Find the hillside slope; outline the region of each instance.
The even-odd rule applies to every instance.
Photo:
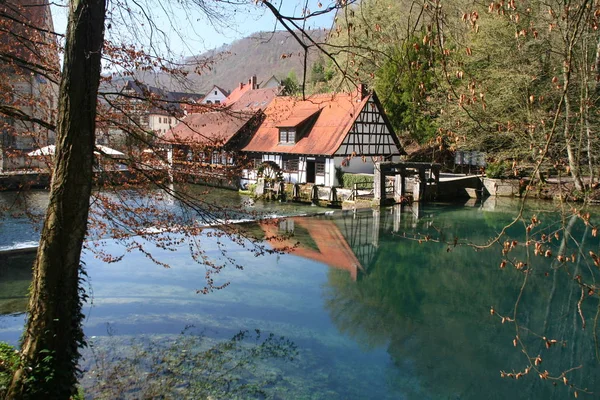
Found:
[[[260,32],[234,42],[227,46],[222,47],[185,60],[189,74],[186,80],[182,81],[164,73],[137,71],[136,77],[147,84],[175,91],[206,93],[214,84],[231,91],[241,82],[247,82],[250,76],[256,75],[258,83],[265,81],[274,75],[279,79],[285,78],[291,70],[295,72],[300,81],[302,77],[303,55],[302,48],[288,32],[282,31],[274,32]],[[321,30],[310,32],[312,37],[319,41],[324,40],[326,32]],[[308,70],[317,55],[317,51],[311,51],[308,60]],[[207,65],[199,73],[193,72],[199,65]]]

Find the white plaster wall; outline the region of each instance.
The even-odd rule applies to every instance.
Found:
[[[271,78],[262,84],[261,84],[260,88],[262,89],[269,88],[275,88],[280,86],[280,83],[276,78],[272,77]]]
[[[332,158],[327,158],[325,161],[325,185],[329,187],[332,187],[337,185],[336,181],[335,170],[335,160]]]
[[[202,101],[203,104],[207,104],[209,100],[212,104],[216,104],[216,101],[219,101],[221,104],[225,100],[227,96],[226,96],[218,89],[214,87],[211,90],[205,97]]]
[[[149,129],[156,132],[160,135],[164,135],[170,129],[176,125],[179,121],[175,117],[152,114],[149,117]],[[168,123],[170,119],[171,123]]]
[[[306,182],[306,157],[299,157],[299,170],[302,171],[299,175],[299,182],[302,183]]]

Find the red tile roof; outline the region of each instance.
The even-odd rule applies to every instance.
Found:
[[[296,127],[300,125],[308,120],[312,117],[319,112],[319,110],[307,109],[295,109],[288,118],[282,121],[277,122],[276,127],[280,128],[281,127]]]
[[[310,97],[304,101],[293,97],[278,97],[265,109],[266,119],[243,151],[252,152],[285,153],[319,155],[333,155],[339,148],[360,112],[364,107],[371,95],[367,95],[361,100],[356,91],[352,93],[332,94],[323,94]],[[279,127],[292,122],[303,121],[320,110],[320,113],[311,129],[294,144],[279,144]]]
[[[253,110],[247,111],[220,110],[187,115],[179,124],[166,133],[164,140],[168,142],[179,143],[189,143],[213,145],[224,145],[242,129],[258,112]]]
[[[241,85],[235,88],[227,97],[223,102],[222,104],[227,105],[231,105],[235,103],[243,94],[250,90],[251,90],[251,85],[247,84],[241,84]]]
[[[219,145],[225,144],[233,137],[255,116],[259,116],[262,112],[276,96],[279,90],[277,87],[267,89],[258,89],[249,91],[242,95],[238,101],[230,107],[219,107],[212,110],[204,105],[203,112],[189,114],[176,126],[165,135],[164,140],[171,142]]]
[[[237,111],[246,110],[264,110],[276,97],[280,90],[279,88],[267,88],[265,89],[260,89],[250,90],[244,93],[235,103],[231,105],[231,110]]]
[[[223,105],[230,106],[240,99],[241,96],[248,91],[257,89],[256,76],[252,76],[246,84],[240,82],[238,86],[233,90],[223,102]]]

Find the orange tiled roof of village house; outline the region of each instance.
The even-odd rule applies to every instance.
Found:
[[[359,91],[349,93],[340,93],[315,95],[303,100],[293,97],[276,97],[265,110],[266,118],[248,144],[241,150],[249,152],[284,153],[319,155],[333,155],[338,149],[352,126],[358,115],[372,95],[365,96],[362,100]],[[279,144],[279,127],[290,126],[294,123],[299,124],[317,113],[319,113],[317,118],[310,130],[297,140],[296,144]]]
[[[250,110],[244,111],[222,110],[200,113],[188,114],[179,124],[167,132],[162,140],[182,144],[188,143],[218,145],[225,144],[243,128],[259,111]]]
[[[276,97],[280,90],[279,88],[267,88],[263,89],[256,89],[247,91],[241,96],[238,99],[235,103],[231,103],[226,106],[235,111],[250,110],[264,110],[273,100]]]
[[[240,99],[241,96],[248,91],[257,89],[257,79],[255,75],[248,79],[248,83],[244,84],[245,83],[240,82],[238,86],[233,90],[231,92],[223,102],[223,104],[227,106],[231,105]]]
[[[263,109],[274,99],[278,92],[278,88],[252,90],[245,93],[230,107],[204,107],[203,112],[189,114],[176,126],[165,134],[164,140],[168,142],[206,144],[225,144],[251,120],[254,116],[258,116]]]

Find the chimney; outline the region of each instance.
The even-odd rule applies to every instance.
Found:
[[[359,83],[357,87],[357,91],[360,99],[362,101],[369,93],[367,84],[363,83]]]
[[[243,89],[244,84],[241,82],[239,84],[239,88],[240,90]]]
[[[250,82],[251,84],[251,90],[253,90],[257,89],[257,76],[255,75],[254,74],[251,78]]]

